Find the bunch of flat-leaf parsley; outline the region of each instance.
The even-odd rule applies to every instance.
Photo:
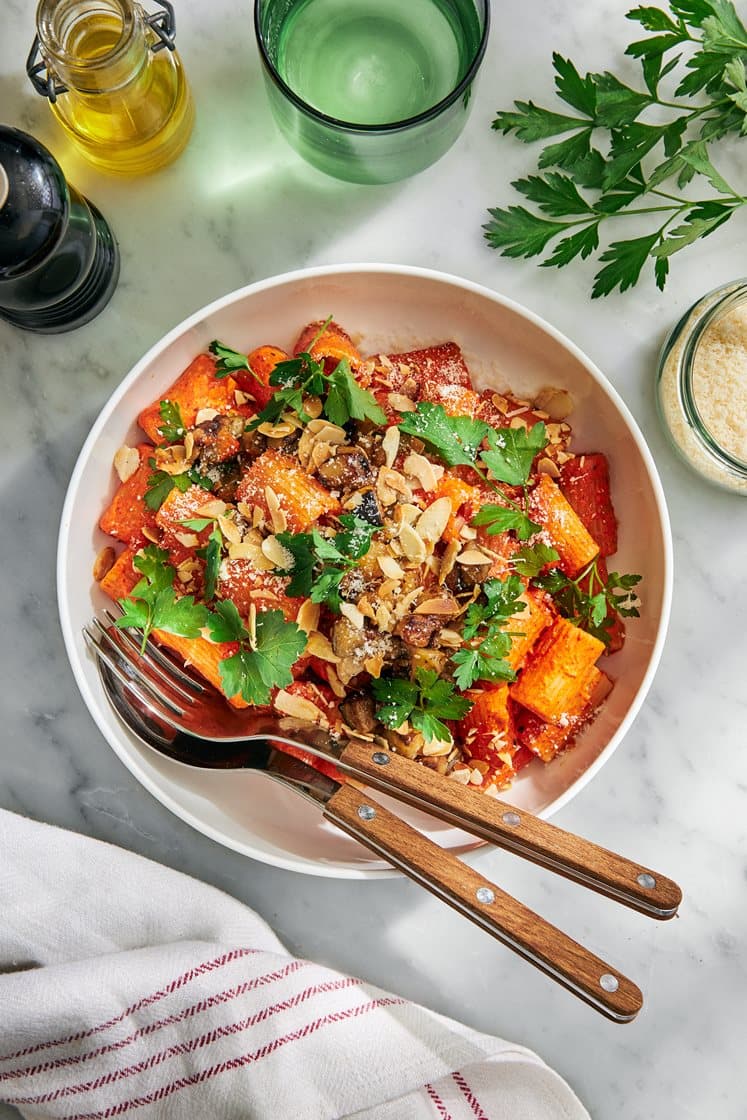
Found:
[[[540,263],[562,268],[576,257],[587,258],[599,248],[601,224],[630,215],[650,215],[651,231],[631,239],[611,241],[598,258],[604,266],[596,273],[592,298],[633,287],[647,262],[652,261],[657,287],[664,288],[672,255],[715,230],[747,201],[712,165],[708,145],[727,136],[747,134],[747,32],[730,0],[669,0],[668,9],[642,5],[626,15],[650,34],[628,45],[625,53],[641,61],[643,88],[631,88],[610,72],[580,74],[572,62],[554,54],[556,94],[573,112],[559,113],[519,100],[512,111],[499,111],[492,127],[528,143],[550,140],[537,160],[539,172],[511,184],[537,208],[514,205],[490,210],[491,219],[484,227],[487,241],[509,258],[537,257],[554,241],[552,252]],[[712,188],[704,197],[690,198],[681,193],[696,176]]]

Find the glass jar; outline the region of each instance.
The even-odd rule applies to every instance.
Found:
[[[150,16],[132,0],[41,0],[37,10],[37,34],[27,62],[27,73],[37,91],[49,99],[53,113],[82,154],[98,168],[109,173],[128,176],[155,171],[173,161],[186,146],[194,121],[194,107],[182,65],[174,46],[174,14],[172,4],[163,1],[162,10]]]
[[[708,481],[729,491],[747,494],[747,280],[740,280],[723,286],[705,295],[678,322],[664,344],[659,361],[657,384],[657,398],[660,416],[676,449],[689,465]]]

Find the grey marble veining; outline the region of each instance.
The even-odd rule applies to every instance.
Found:
[[[480,229],[486,207],[510,200],[509,181],[533,166],[527,149],[490,131],[494,111],[516,98],[550,99],[550,52],[556,48],[590,69],[614,68],[634,78],[634,63],[618,56],[631,31],[624,0],[599,0],[592,5],[510,0],[494,5],[494,28],[471,119],[461,142],[437,165],[405,184],[365,188],[333,182],[300,162],[273,128],[261,86],[248,2],[180,0],[178,39],[197,102],[198,120],[192,144],[177,165],[152,178],[123,183],[100,176],[66,149],[42,100],[28,86],[22,68],[33,32],[32,6],[0,0],[0,120],[31,130],[60,157],[71,180],[103,209],[121,241],[122,281],[111,305],[94,323],[72,334],[42,339],[0,324],[0,457],[2,733],[0,803],[7,808],[110,840],[212,882],[257,908],[293,951],[354,972],[471,1024],[534,1047],[570,1081],[596,1119],[742,1120],[747,1113],[745,896],[747,892],[747,706],[745,678],[747,502],[706,487],[673,457],[655,418],[653,387],[657,351],[668,328],[705,290],[744,273],[745,214],[678,261],[664,294],[646,279],[633,292],[590,304],[591,267],[581,263],[560,274],[504,260],[484,246]],[[339,882],[295,876],[244,859],[190,830],[140,788],[103,742],[80,699],[66,660],[56,616],[54,566],[57,525],[67,482],[84,437],[98,410],[127,370],[163,333],[205,302],[254,279],[306,265],[371,260],[418,264],[460,274],[509,294],[564,330],[600,365],[628,402],[648,439],[662,476],[673,520],[676,568],[675,599],[668,641],[652,691],[628,738],[593,782],[557,816],[558,823],[663,869],[685,887],[681,916],[668,926],[655,924],[495,851],[482,856],[480,868],[640,982],[648,1003],[638,1022],[623,1028],[608,1024],[407,881]]]

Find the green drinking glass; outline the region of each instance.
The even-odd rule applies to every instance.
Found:
[[[403,179],[431,165],[447,151],[461,133],[470,110],[472,87],[485,53],[489,27],[489,0],[255,0],[255,27],[272,114],[285,138],[306,161],[337,179],[367,184],[386,183]]]

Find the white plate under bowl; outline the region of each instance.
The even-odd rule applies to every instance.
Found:
[[[147,751],[124,729],[111,709],[82,638],[82,626],[106,601],[91,576],[94,557],[108,540],[96,525],[117,484],[111,463],[118,447],[140,440],[134,417],[162,393],[214,337],[245,351],[267,342],[289,349],[303,324],[331,314],[353,334],[364,353],[409,349],[453,339],[462,347],[477,387],[512,388],[519,396],[532,397],[543,385],[565,386],[573,396],[574,449],[605,452],[610,459],[614,500],[621,527],[616,569],[641,573],[642,618],[630,622],[625,649],[607,662],[615,687],[607,704],[573,749],[547,767],[536,761],[523,771],[505,799],[547,817],[581,790],[617,748],[645,698],[659,659],[668,620],[671,595],[671,536],[660,481],[643,437],[625,404],[590,360],[562,334],[513,301],[465,280],[422,269],[384,265],[350,265],[305,270],[267,279],[226,295],[188,318],[149,350],[119,385],[94,424],[73,472],[63,511],[58,546],[58,593],[61,622],[69,659],[81,693],[102,734],[130,771],[158,800],[198,830],[230,848],[278,867],[324,876],[362,878],[394,874],[388,866],[321,819],[314,807],[256,774],[194,771]],[[402,813],[442,845],[460,853],[480,845],[475,839],[414,811]]]

